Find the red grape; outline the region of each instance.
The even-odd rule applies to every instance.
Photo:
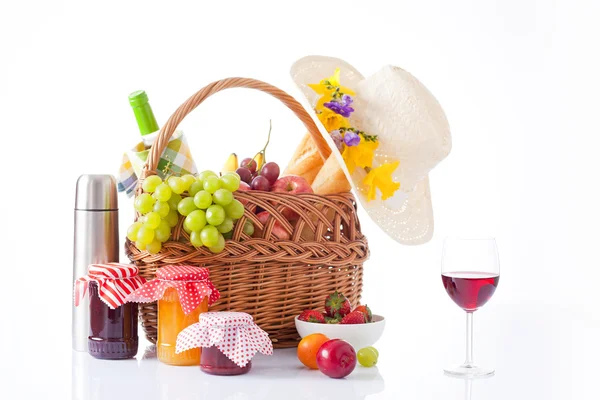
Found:
[[[252,180],[251,184],[251,188],[254,190],[269,191],[271,186],[268,180],[268,179],[263,176],[257,176]]]
[[[273,162],[267,162],[262,168],[260,174],[266,178],[272,184],[278,179],[280,172],[280,168],[277,163]]]
[[[252,179],[252,173],[249,169],[244,167],[241,167],[237,169],[236,172],[240,177],[241,181],[245,182],[249,184],[251,184],[250,183]]]
[[[257,164],[255,160],[251,158],[246,158],[242,160],[240,164],[240,167],[244,167],[248,169],[251,173],[255,173],[257,168]]]
[[[339,339],[334,339],[322,344],[317,353],[317,365],[320,371],[332,378],[342,378],[350,374],[355,368],[357,360],[355,351],[349,343]]]

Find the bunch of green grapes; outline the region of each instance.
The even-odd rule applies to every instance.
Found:
[[[220,177],[212,171],[204,171],[196,177],[188,174],[181,177],[170,176],[165,183],[159,176],[151,176],[145,179],[142,186],[144,192],[135,198],[135,208],[142,216],[128,230],[127,236],[141,251],[146,250],[152,254],[158,253],[163,245],[171,236],[171,229],[177,225],[180,215],[185,216],[184,229],[190,236],[190,242],[196,247],[206,246],[213,253],[220,253],[225,247],[224,234],[228,235],[233,229],[235,221],[243,215],[245,209],[239,201],[233,198],[233,192],[239,188],[240,178],[236,173],[228,173]]]

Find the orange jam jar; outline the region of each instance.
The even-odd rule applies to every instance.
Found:
[[[157,358],[165,364],[181,366],[200,365],[201,349],[197,348],[176,354],[176,343],[178,334],[187,327],[198,322],[201,314],[208,311],[208,307],[218,300],[220,294],[209,279],[209,270],[205,268],[181,265],[175,266],[166,266],[157,270],[155,279],[146,283],[131,296],[131,301],[144,302],[158,301],[158,336],[156,346]]]

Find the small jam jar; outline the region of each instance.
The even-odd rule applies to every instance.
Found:
[[[187,327],[197,322],[202,314],[208,312],[208,306],[213,304],[219,297],[219,293],[209,279],[209,270],[205,268],[181,265],[176,266],[166,266],[157,270],[155,279],[146,283],[130,296],[130,300],[138,302],[147,302],[158,301],[158,334],[156,346],[157,359],[166,364],[180,366],[199,365],[201,357],[201,348],[196,348],[176,354],[176,345],[177,335]]]
[[[110,263],[112,264],[91,264],[88,269],[88,275],[80,278],[75,283],[75,301],[76,307],[89,290],[90,306],[90,334],[88,338],[88,351],[93,357],[101,359],[126,359],[134,357],[138,350],[138,308],[137,304],[127,302],[125,298],[135,289],[140,287],[146,281],[138,275],[138,268],[132,265]]]
[[[267,333],[255,324],[249,314],[238,312],[208,312],[200,315],[199,322],[190,326],[181,332],[177,339],[177,352],[184,352],[194,348],[202,348],[200,365],[201,371],[214,375],[241,375],[250,371],[252,364],[251,360],[257,351],[270,356],[273,351],[272,343]]]

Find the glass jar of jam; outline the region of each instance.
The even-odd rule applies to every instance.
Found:
[[[219,293],[209,279],[209,272],[207,268],[179,265],[161,267],[157,270],[155,279],[146,283],[132,294],[128,299],[138,302],[158,301],[158,334],[156,346],[157,358],[165,364],[183,366],[200,365],[201,348],[190,349],[184,352],[176,352],[176,345],[177,335],[187,327],[197,322],[199,318],[219,297]]]
[[[198,321],[200,314],[208,311],[208,299],[205,297],[203,301],[189,314],[185,314],[181,306],[178,293],[176,289],[170,287],[165,290],[163,297],[158,302],[158,336],[156,346],[157,358],[162,362],[171,365],[178,365],[182,366],[191,365],[199,365],[201,357],[201,348],[191,349],[182,353],[176,354],[176,342],[177,336],[182,330]]]
[[[248,313],[234,312],[208,312],[200,315],[199,322],[188,327],[178,335],[176,346],[178,352],[183,352],[202,347],[200,367],[203,372],[215,375],[240,375],[251,371],[253,356],[259,351],[264,354],[270,355],[273,351],[272,343],[267,333],[255,324],[252,317]]]
[[[226,356],[215,346],[202,348],[200,366],[201,370],[206,373],[214,375],[224,375],[228,376],[233,375],[239,375],[244,374],[250,371],[252,364],[251,359],[245,366],[241,367],[236,364]]]
[[[125,359],[134,357],[138,350],[138,308],[137,304],[127,302],[125,298],[137,288],[141,287],[145,280],[138,275],[138,268],[132,265],[112,263],[108,264],[93,264],[89,266],[87,276],[79,278],[75,283],[75,301],[76,307],[89,290],[90,324],[90,331],[88,339],[88,351],[93,357],[101,359]]]

